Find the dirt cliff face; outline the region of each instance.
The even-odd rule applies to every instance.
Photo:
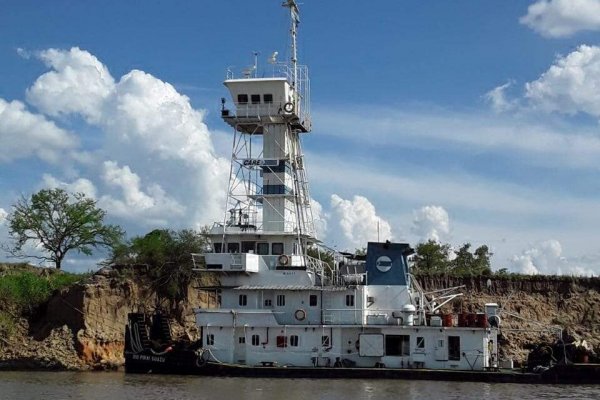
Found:
[[[0,346],[10,351],[0,351],[0,366],[18,368],[97,369],[113,368],[123,365],[124,335],[128,312],[141,310],[152,312],[158,305],[169,314],[174,337],[184,337],[191,340],[197,339],[197,331],[195,326],[193,309],[206,306],[206,296],[200,297],[192,287],[189,291],[190,295],[187,302],[173,305],[159,299],[153,291],[149,289],[150,285],[143,273],[130,271],[126,274],[108,269],[103,269],[93,276],[85,283],[72,286],[57,293],[28,320],[21,319],[16,333],[2,342]]]
[[[600,278],[550,277],[537,276],[523,277],[522,276],[457,278],[439,275],[437,276],[421,276],[417,279],[425,291],[465,285],[457,291],[464,293],[443,311],[458,313],[462,311],[469,312],[482,312],[485,303],[498,303],[500,307],[502,336],[506,339],[501,348],[501,355],[505,358],[511,358],[518,362],[525,361],[528,353],[527,347],[543,341],[552,341],[559,335],[562,327],[565,340],[585,340],[587,346],[600,355]]]

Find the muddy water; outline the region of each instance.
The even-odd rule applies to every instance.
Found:
[[[15,400],[41,399],[46,400],[62,399],[109,400],[131,399],[138,400],[192,399],[229,400],[305,400],[328,399],[336,400],[371,399],[383,400],[392,399],[426,400],[515,399],[523,400],[530,399],[600,399],[600,386],[559,386],[422,381],[382,380],[329,380],[283,379],[214,378],[174,376],[140,375],[126,375],[122,373],[17,372],[0,372],[0,399]]]

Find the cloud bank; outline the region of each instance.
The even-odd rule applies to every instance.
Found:
[[[69,50],[49,49],[35,54],[50,70],[39,76],[26,92],[27,101],[46,116],[28,113],[27,117],[39,125],[45,125],[50,134],[44,132],[43,136],[49,144],[28,152],[49,152],[75,148],[75,140],[46,118],[53,118],[61,121],[80,116],[85,122],[82,131],[95,136],[88,141],[99,144],[91,148],[80,149],[63,162],[71,164],[70,170],[62,170],[63,177],[46,174],[41,185],[77,189],[98,198],[100,206],[105,207],[109,213],[146,228],[169,223],[171,227],[193,226],[197,228],[221,217],[221,210],[224,204],[225,188],[229,162],[215,153],[208,128],[203,121],[204,112],[193,108],[186,96],[177,92],[173,86],[143,71],[133,70],[118,79],[113,78],[108,69],[99,59],[87,51],[74,47]],[[13,102],[11,113],[27,113],[22,104]],[[24,126],[20,130],[33,131],[33,127]],[[44,153],[39,156],[50,157]]]

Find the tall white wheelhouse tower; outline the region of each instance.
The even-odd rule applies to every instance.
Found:
[[[283,5],[290,9],[291,21],[291,59],[287,62],[276,62],[276,52],[269,61],[268,67],[262,74],[270,77],[258,77],[257,64],[247,70],[237,79],[230,70],[224,84],[229,89],[235,108],[228,110],[223,102],[222,117],[235,130],[231,162],[231,169],[226,208],[227,212],[224,223],[226,232],[231,228],[242,228],[265,233],[292,234],[311,237],[315,235],[300,137],[301,133],[309,132],[311,128],[310,111],[310,90],[307,66],[297,64],[296,47],[296,37],[299,20],[297,7],[295,1],[289,0]]]
[[[210,232],[214,254],[205,254],[207,269],[250,272],[269,271],[291,268],[306,270],[309,280],[306,284],[324,284],[324,263],[307,255],[307,250],[316,240],[306,171],[300,137],[311,130],[310,101],[310,85],[307,66],[298,64],[296,43],[299,20],[299,11],[295,0],[286,0],[282,5],[290,10],[290,60],[277,62],[277,52],[273,53],[264,69],[259,72],[256,52],[254,65],[246,69],[238,76],[229,68],[224,84],[230,92],[231,103],[223,98],[221,114],[224,121],[233,128],[233,142],[225,217],[221,223],[215,224]]]

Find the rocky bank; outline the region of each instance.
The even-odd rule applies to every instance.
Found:
[[[192,312],[194,308],[214,305],[215,298],[190,288],[186,303],[171,304],[160,299],[152,290],[143,269],[116,269],[104,268],[87,280],[57,292],[31,315],[19,318],[17,327],[10,337],[0,337],[0,367],[7,368],[87,370],[117,368],[123,365],[124,330],[128,312],[140,310],[152,311],[157,305],[169,312],[173,335],[195,341],[198,335]],[[482,310],[485,303],[497,302],[504,312],[502,319],[502,356],[520,362],[526,359],[528,345],[539,342],[541,338],[551,339],[556,336],[558,326],[563,327],[570,338],[584,340],[596,353],[600,353],[600,278],[542,277],[488,277],[461,278],[441,276],[422,276],[417,279],[426,291],[447,287],[464,286],[461,290],[464,294],[445,307],[445,312],[473,312]]]

